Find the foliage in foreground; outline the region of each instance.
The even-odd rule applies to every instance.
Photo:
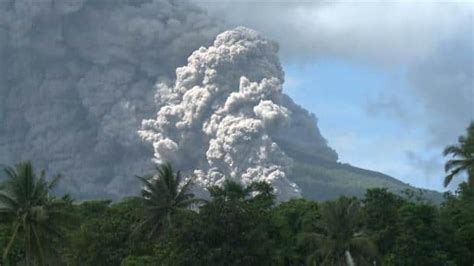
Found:
[[[464,171],[468,177],[467,183],[469,187],[474,187],[474,120],[468,127],[466,136],[460,136],[458,139],[458,144],[452,145],[446,147],[443,153],[445,156],[450,155],[454,158],[447,161],[445,165],[445,171],[449,174],[445,177],[444,184],[446,186],[451,182],[454,177],[463,173]]]
[[[59,200],[50,194],[51,190],[54,188],[61,177],[57,176],[48,182],[44,172],[37,176],[30,162],[23,162],[18,164],[13,168],[6,168],[7,180],[2,185],[0,193],[0,214],[3,221],[10,221],[10,228],[2,228],[10,231],[9,240],[3,241],[4,243],[2,260],[10,259],[14,261],[16,256],[11,253],[12,249],[17,249],[21,246],[22,256],[27,264],[41,264],[52,263],[52,261],[47,259],[53,257],[54,249],[50,248],[55,240],[60,239],[62,234],[61,227],[66,224],[63,219],[68,218],[65,207],[69,202],[66,198]]]
[[[458,145],[448,147],[446,153],[456,157],[446,163],[447,183],[456,175],[464,171],[468,174],[468,181],[460,185],[456,193],[446,193],[442,205],[431,204],[408,192],[405,198],[382,188],[369,189],[362,199],[342,197],[335,201],[318,202],[297,198],[277,205],[274,200],[273,190],[268,183],[252,183],[247,188],[229,180],[221,187],[209,187],[210,201],[196,200],[189,191],[191,180],[182,185],[179,173],[174,173],[169,165],[158,167],[156,175],[140,178],[144,185],[141,197],[124,199],[118,202],[104,201],[89,201],[75,203],[67,196],[58,199],[51,192],[60,177],[55,177],[48,181],[43,173],[36,175],[30,162],[20,163],[14,168],[6,168],[7,180],[0,185],[0,248],[3,252],[2,265],[120,265],[124,266],[163,265],[375,265],[474,265],[474,196],[472,156],[473,124],[468,128],[468,137],[461,137]]]
[[[413,201],[391,193],[384,189],[371,189],[363,200],[343,198],[335,201],[319,203],[302,199],[295,199],[276,206],[268,184],[257,183],[245,189],[236,183],[229,182],[222,188],[211,188],[211,199],[200,207],[198,212],[188,209],[173,214],[173,226],[164,231],[162,236],[156,236],[150,239],[146,234],[139,236],[133,234],[134,228],[145,216],[143,202],[132,197],[115,203],[108,201],[89,201],[61,206],[64,211],[75,213],[77,226],[63,228],[61,240],[55,237],[47,244],[58,253],[48,255],[48,261],[30,260],[30,265],[235,265],[349,265],[350,259],[358,265],[373,265],[374,260],[379,265],[471,265],[474,260],[474,191],[464,183],[456,194],[446,194],[446,201],[440,207],[421,201]],[[24,243],[19,237],[12,246],[6,265],[21,265],[26,262]],[[15,227],[15,221],[3,217],[0,226],[0,247],[4,250]]]

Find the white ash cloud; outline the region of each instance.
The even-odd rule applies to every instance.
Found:
[[[272,41],[267,40],[251,29],[239,27],[218,35],[213,45],[206,48],[202,47],[189,57],[187,65],[176,70],[177,78],[173,86],[159,84],[157,93],[159,109],[156,119],[143,120],[143,129],[139,132],[143,138],[153,144],[156,161],[160,163],[167,161],[197,175],[197,183],[203,187],[221,184],[227,177],[246,184],[256,181],[267,181],[274,185],[278,198],[283,200],[300,195],[300,189],[286,178],[293,162],[279,146],[273,136],[280,130],[290,126],[292,110],[283,104],[282,84],[284,80],[283,72],[277,57],[278,45]]]

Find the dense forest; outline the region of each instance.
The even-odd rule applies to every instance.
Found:
[[[36,173],[31,162],[21,162],[5,169],[6,177],[0,188],[0,248],[2,252],[2,265],[256,265],[472,265],[474,261],[474,123],[470,124],[466,136],[459,137],[458,144],[446,147],[444,155],[451,156],[446,163],[446,186],[458,175],[467,175],[467,181],[460,184],[457,191],[445,193],[443,202],[439,205],[426,200],[421,195],[409,190],[402,195],[395,194],[384,188],[369,189],[362,198],[342,197],[334,201],[318,202],[300,198],[280,203],[276,202],[271,185],[264,182],[255,182],[245,187],[230,180],[222,185],[208,188],[209,198],[200,200],[192,194],[193,179],[182,176],[168,164],[157,166],[155,173],[139,178],[143,186],[141,195],[119,201],[99,200],[76,202],[69,195],[59,196],[54,194],[54,188],[62,176],[47,177],[44,172]]]

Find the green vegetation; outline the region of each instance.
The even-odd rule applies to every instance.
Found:
[[[335,162],[321,161],[312,161],[310,164],[299,160],[295,160],[294,166],[290,175],[290,179],[304,189],[303,192],[303,197],[309,199],[319,201],[334,200],[342,196],[353,196],[362,198],[368,189],[383,187],[396,194],[402,194],[407,190],[413,190],[418,191],[427,199],[435,203],[440,204],[443,200],[443,195],[439,192],[428,190],[420,190],[387,175],[380,173],[355,167],[350,165]]]
[[[44,173],[36,175],[29,161],[6,169],[7,178],[0,188],[0,248],[3,252],[2,265],[113,265],[132,266],[155,265],[384,265],[472,265],[474,261],[474,194],[472,165],[447,162],[447,171],[464,167],[468,175],[468,182],[462,183],[455,193],[445,193],[442,204],[438,205],[425,200],[414,192],[396,193],[386,188],[370,188],[359,198],[341,197],[335,200],[318,202],[307,199],[295,199],[279,204],[275,202],[272,188],[268,183],[257,182],[245,187],[229,180],[220,187],[209,187],[209,200],[198,200],[190,192],[192,179],[185,180],[168,165],[158,166],[156,174],[146,177],[138,177],[144,185],[141,196],[114,202],[103,200],[75,202],[67,195],[61,198],[56,197],[50,192],[61,178],[55,177],[48,181]],[[466,138],[460,138],[459,150],[466,150],[463,140],[472,138],[472,129]],[[464,153],[454,154],[466,162],[473,159]]]
[[[72,204],[68,198],[54,199],[63,212],[76,214],[62,221],[64,228],[60,234],[44,232],[42,242],[35,243],[56,251],[40,254],[37,246],[30,248],[27,244],[29,239],[23,226],[17,229],[17,219],[2,217],[0,228],[0,248],[10,251],[4,259],[5,265],[209,265],[350,265],[350,261],[358,265],[416,265],[471,265],[474,259],[474,190],[463,183],[455,194],[446,193],[444,203],[440,206],[399,196],[384,189],[372,189],[367,191],[364,199],[346,198],[320,203],[304,199],[294,199],[278,205],[274,203],[271,187],[265,183],[255,183],[245,189],[236,183],[228,182],[222,187],[210,188],[210,201],[200,203],[199,207],[166,213],[165,220],[157,219],[147,228],[161,228],[161,234],[136,234],[136,228],[150,217],[150,212],[161,213],[144,204],[143,199],[128,198],[116,203],[108,201],[88,201]],[[173,226],[162,226],[170,220]],[[30,220],[32,226],[36,226],[36,220]],[[23,237],[13,238],[17,234]]]
[[[143,188],[141,192],[142,196],[138,198],[144,208],[143,213],[143,217],[135,229],[135,233],[139,233],[148,227],[148,238],[150,239],[157,235],[161,235],[164,230],[172,227],[173,223],[172,219],[175,214],[185,211],[191,206],[199,202],[199,199],[193,199],[194,195],[190,193],[192,179],[188,179],[180,188],[181,180],[180,172],[174,173],[170,164],[166,164],[156,168],[156,175],[151,175],[147,177],[138,177],[143,184]]]
[[[320,224],[319,229],[322,233],[304,233],[301,238],[301,243],[312,245],[314,252],[307,257],[307,265],[318,265],[318,261],[323,265],[330,265],[341,266],[353,263],[360,265],[370,265],[372,261],[375,261],[377,257],[377,248],[371,239],[367,236],[359,225],[360,221],[360,214],[359,201],[343,197],[335,201],[332,201],[322,204]]]
[[[445,177],[444,184],[446,186],[450,183],[454,176],[458,175],[464,172],[466,172],[468,176],[467,184],[472,187],[474,187],[474,122],[472,122],[467,129],[467,136],[460,136],[458,140],[459,143],[456,145],[451,145],[447,147],[444,151],[444,156],[451,155],[455,158],[448,161],[445,165],[445,171],[450,173]]]
[[[38,178],[30,162],[16,164],[15,168],[6,168],[7,180],[2,185],[0,195],[0,212],[2,221],[9,221],[11,225],[9,239],[3,249],[3,254],[2,259],[6,260],[10,258],[10,251],[15,243],[21,243],[24,260],[28,266],[33,260],[39,264],[46,264],[48,255],[54,251],[51,247],[54,240],[61,237],[61,226],[66,223],[62,219],[68,216],[65,211],[66,210],[67,200],[63,200],[59,201],[50,195],[50,191],[55,187],[61,176],[56,176],[49,182],[46,181],[45,173],[43,171]]]

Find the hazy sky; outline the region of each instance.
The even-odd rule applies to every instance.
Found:
[[[474,4],[470,1],[262,1],[194,1],[199,5],[207,9],[210,14],[223,20],[230,26],[242,25],[251,27],[278,41],[281,49],[281,55],[286,74],[285,90],[298,103],[317,115],[321,131],[338,153],[342,162],[390,174],[410,184],[442,191],[443,167],[442,148],[454,142],[474,117],[473,49],[474,37]]]

